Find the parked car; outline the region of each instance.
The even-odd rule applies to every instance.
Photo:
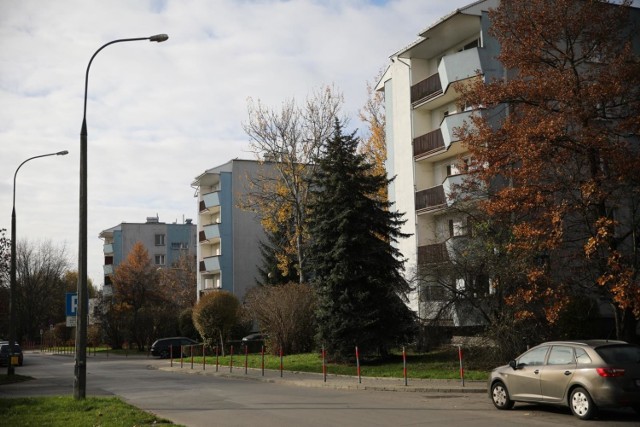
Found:
[[[532,348],[504,366],[498,367],[491,372],[488,382],[489,396],[497,409],[511,409],[515,402],[531,402],[564,406],[568,406],[574,415],[583,420],[592,418],[599,408],[631,407],[640,415],[640,346],[634,345],[621,341],[597,340],[546,342]]]
[[[167,338],[162,338],[155,341],[152,345],[150,351],[153,356],[159,356],[160,358],[179,357],[181,356],[181,350],[182,346],[186,346],[198,344],[196,341],[186,337],[171,337]],[[191,353],[183,352],[184,356]]]
[[[260,333],[252,333],[242,338],[242,344],[247,347],[249,352],[260,352],[262,348],[265,344],[265,340],[267,339],[267,335]]]
[[[0,366],[8,366],[9,362],[10,346],[8,342],[0,342]],[[18,357],[18,366],[23,366],[23,353],[18,343],[14,343],[14,348],[13,355]]]

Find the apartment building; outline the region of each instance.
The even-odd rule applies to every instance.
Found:
[[[424,269],[435,263],[446,261],[455,254],[456,245],[463,243],[468,231],[466,216],[451,208],[455,201],[451,195],[452,187],[462,182],[464,175],[465,150],[457,140],[454,130],[468,120],[471,114],[483,114],[471,106],[458,106],[459,96],[452,84],[477,78],[479,69],[484,79],[499,78],[505,73],[496,58],[500,45],[488,34],[489,22],[487,10],[498,6],[499,0],[482,0],[454,11],[420,33],[416,41],[391,56],[391,63],[376,88],[385,94],[387,157],[386,169],[390,177],[396,177],[389,189],[389,197],[399,211],[404,212],[408,220],[401,231],[412,236],[400,241],[397,245],[407,261],[407,274],[409,279],[415,278],[419,266]],[[438,302],[448,298],[437,277],[421,283],[410,299],[411,308],[423,319],[429,319],[437,310]],[[458,326],[475,322],[472,316],[462,317],[460,311],[451,310],[449,323]],[[464,286],[463,282],[451,286]]]
[[[270,169],[269,163],[261,163],[256,161],[235,159],[224,164],[207,170],[196,178],[192,184],[196,191],[198,211],[198,240],[197,257],[198,263],[197,284],[198,298],[205,293],[217,290],[227,290],[240,299],[244,297],[247,290],[256,285],[262,259],[259,243],[265,236],[257,214],[240,208],[250,191],[250,180]]]
[[[161,268],[171,267],[180,257],[185,255],[194,257],[194,264],[197,250],[197,230],[191,219],[185,219],[183,223],[168,223],[160,222],[158,216],[146,218],[146,223],[122,223],[101,232],[99,236],[104,242],[103,250],[104,254],[104,289],[105,295],[110,295],[112,291],[112,277],[116,267],[125,260],[132,248],[137,242],[141,242],[147,250],[153,264]]]

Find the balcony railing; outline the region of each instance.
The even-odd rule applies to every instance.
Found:
[[[443,135],[441,129],[437,129],[426,134],[419,136],[413,140],[413,151],[414,157],[418,157],[427,154],[431,152],[437,151],[445,147],[444,142]]]
[[[442,87],[439,74],[435,73],[429,77],[419,82],[411,87],[411,100],[412,104],[420,101],[424,101],[428,99],[436,96],[442,94]]]
[[[199,271],[202,272],[206,272],[219,271],[220,269],[220,265],[219,256],[213,256],[211,257],[207,257],[200,261],[199,266]]]
[[[199,211],[201,212],[207,209],[214,207],[220,206],[219,193],[218,191],[204,194],[202,199],[199,204]]]
[[[104,275],[112,275],[114,271],[112,263],[108,265],[103,265],[103,269]]]
[[[438,186],[416,192],[415,199],[416,210],[429,209],[434,209],[438,207],[442,206],[446,204],[446,199],[443,187],[442,185]]]
[[[105,255],[112,254],[113,254],[114,250],[113,249],[113,244],[104,244],[103,248],[103,252]]]
[[[418,265],[420,266],[428,264],[440,263],[445,262],[449,260],[449,254],[445,243],[434,244],[421,246],[418,247]]]
[[[199,242],[201,242],[215,238],[220,238],[220,224],[215,223],[213,224],[205,225],[199,233]]]

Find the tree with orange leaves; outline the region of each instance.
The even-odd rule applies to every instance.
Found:
[[[136,242],[126,258],[115,270],[113,278],[113,299],[111,308],[113,316],[124,322],[125,333],[131,341],[137,344],[139,350],[143,350],[153,337],[154,324],[161,318],[161,314],[166,311],[167,301],[159,285],[160,277],[157,268],[153,265],[146,249],[141,242]]]
[[[359,119],[368,126],[368,132],[365,138],[362,138],[358,151],[365,156],[366,160],[373,165],[372,173],[376,175],[386,175],[385,164],[387,157],[385,130],[385,125],[386,119],[384,107],[384,93],[380,91],[375,91],[375,86],[367,81],[367,89],[368,97],[366,103],[359,112]],[[387,201],[387,187],[385,186],[379,189],[378,195],[381,201]],[[378,80],[382,77],[382,70],[375,79]]]
[[[640,317],[640,286],[638,277],[640,234],[640,69],[637,25],[640,21],[640,11],[624,1],[619,5],[593,0],[503,0],[497,9],[490,11],[493,33],[502,49],[498,58],[508,71],[502,80],[486,82],[481,78],[466,86],[458,85],[464,103],[483,107],[485,113],[474,117],[471,123],[460,130],[463,142],[474,157],[471,175],[489,190],[489,197],[479,206],[494,222],[505,225],[511,238],[505,248],[513,259],[521,262],[523,282],[506,297],[507,304],[519,304],[519,317],[545,319],[553,324],[575,295],[587,295],[612,305],[616,323],[615,336],[634,340],[636,319]]]

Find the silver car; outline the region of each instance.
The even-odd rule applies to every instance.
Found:
[[[640,346],[634,345],[621,341],[598,340],[570,341],[547,342],[532,348],[507,364],[491,371],[488,384],[489,396],[497,409],[511,409],[515,402],[531,402],[564,406],[568,406],[574,415],[581,419],[590,419],[595,415],[598,408],[632,407],[640,415]]]

